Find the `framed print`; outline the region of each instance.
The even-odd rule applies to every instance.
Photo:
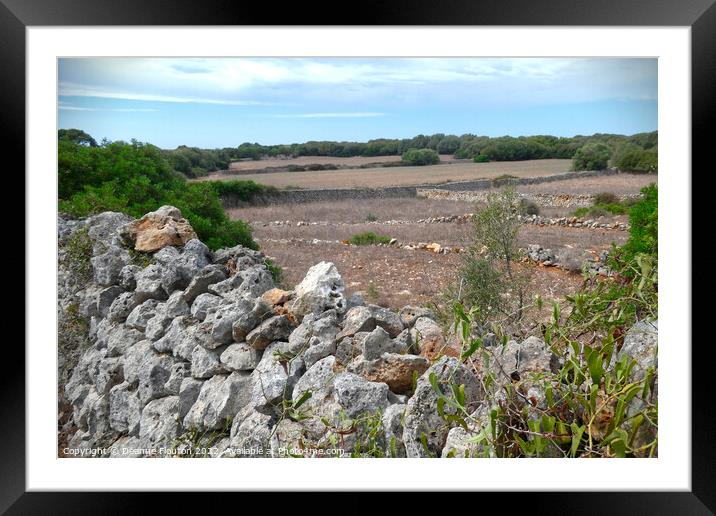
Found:
[[[708,512],[713,510],[713,453],[708,441],[711,402],[699,340],[692,336],[691,269],[691,170],[703,157],[713,101],[715,8],[708,1],[651,5],[510,4],[509,9],[466,3],[409,9],[397,2],[377,15],[361,13],[350,26],[292,16],[293,6],[277,18],[256,4],[242,10],[191,2],[173,7],[3,1],[4,116],[13,148],[26,150],[27,220],[25,384],[5,388],[7,416],[20,423],[9,428],[3,506],[12,514],[56,508],[63,491],[235,491],[260,490],[539,491],[514,503],[548,512],[557,502],[569,512]],[[85,506],[101,511],[110,497],[121,511],[139,508],[133,496],[81,494]]]

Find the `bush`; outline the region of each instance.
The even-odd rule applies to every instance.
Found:
[[[614,194],[610,192],[601,192],[593,195],[593,200],[594,204],[619,204],[619,198]]]
[[[436,164],[440,162],[439,154],[435,150],[429,149],[410,149],[402,154],[402,161],[403,161],[411,165],[415,165],[420,166]]]
[[[478,163],[483,163],[490,162],[490,159],[486,156],[482,154],[478,154],[473,158],[473,162]]]
[[[387,244],[390,242],[391,238],[383,235],[379,235],[373,232],[364,232],[352,235],[349,240],[349,243],[355,245],[364,245]]]
[[[629,212],[630,230],[630,238],[622,249],[625,259],[629,259],[639,254],[645,254],[658,257],[658,190],[656,185],[652,184],[642,189],[643,198],[638,202],[632,206]]]
[[[646,173],[653,173],[658,171],[658,154],[655,148],[647,150],[637,148],[624,153],[614,160],[614,166],[623,172]]]
[[[597,170],[602,170],[607,168],[610,155],[610,150],[605,144],[599,143],[589,143],[578,149],[572,160],[572,167],[574,171]]]
[[[84,217],[104,211],[114,211],[123,212],[137,218],[166,204],[175,205],[189,221],[200,239],[213,249],[240,244],[253,249],[259,248],[251,237],[251,228],[241,221],[230,220],[221,204],[218,192],[230,192],[249,196],[262,188],[258,185],[240,181],[188,183],[180,174],[173,170],[159,149],[151,145],[137,142],[108,142],[96,147],[83,146],[69,141],[60,141],[58,162],[59,178],[59,211],[78,217]]]
[[[540,210],[538,205],[533,201],[523,198],[520,201],[520,210],[521,214],[526,215],[539,215]]]
[[[483,325],[498,315],[508,321],[518,321],[522,318],[527,292],[527,278],[518,272],[513,263],[522,258],[518,246],[517,237],[521,224],[517,216],[520,212],[520,201],[514,188],[508,187],[501,191],[488,193],[486,207],[478,209],[473,218],[472,242],[464,256],[459,273],[458,300],[475,310],[477,320]]]

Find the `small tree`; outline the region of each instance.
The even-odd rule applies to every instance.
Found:
[[[610,156],[610,151],[608,147],[601,143],[589,143],[578,149],[574,155],[572,162],[572,167],[574,171],[597,170],[602,170],[607,168]]]
[[[470,306],[478,309],[480,322],[484,324],[493,317],[500,315],[511,321],[520,321],[524,310],[527,293],[528,278],[516,269],[515,264],[521,257],[521,252],[518,247],[517,236],[521,224],[519,216],[522,212],[520,199],[513,187],[508,187],[500,191],[488,194],[486,207],[477,210],[473,220],[472,243],[464,257],[459,274],[460,279],[459,294],[460,300]]]
[[[427,165],[436,164],[440,162],[439,154],[435,150],[429,149],[409,149],[403,153],[402,160],[412,165]]]

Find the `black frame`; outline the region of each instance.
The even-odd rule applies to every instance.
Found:
[[[41,25],[341,25],[347,20],[357,25],[551,25],[691,26],[692,31],[692,152],[694,168],[701,162],[705,170],[709,149],[708,135],[716,112],[716,7],[713,0],[517,0],[508,3],[500,0],[391,0],[362,2],[359,6],[343,5],[341,10],[355,10],[351,15],[329,19],[319,14],[335,12],[337,5],[315,3],[241,3],[224,0],[127,0],[116,2],[94,0],[0,0],[0,72],[3,76],[0,89],[0,116],[7,133],[3,139],[9,154],[19,157],[19,166],[24,168],[25,90],[25,27]],[[497,495],[505,508],[554,513],[619,514],[712,514],[716,509],[716,455],[712,441],[716,428],[710,416],[716,409],[708,378],[713,375],[709,362],[698,357],[712,341],[692,339],[692,393],[692,492],[590,493],[540,493]],[[146,495],[121,493],[25,493],[25,425],[24,352],[6,340],[6,348],[14,347],[17,353],[15,375],[0,376],[0,395],[3,417],[0,493],[0,511],[8,510],[8,514],[133,513],[146,508]],[[187,498],[178,492],[162,498],[163,509],[171,502],[185,503]],[[693,303],[693,311],[704,316],[712,303]]]

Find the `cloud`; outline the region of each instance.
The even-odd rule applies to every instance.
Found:
[[[65,111],[78,111],[111,112],[156,112],[160,110],[153,108],[100,108],[88,107],[71,105],[60,101],[58,104],[58,109]]]
[[[385,113],[377,112],[324,112],[322,113],[308,113],[286,114],[280,114],[270,115],[276,118],[354,118],[377,117],[385,116]]]
[[[326,113],[349,111],[364,112],[383,112],[395,105],[464,105],[473,107],[528,106],[624,99],[629,100],[655,99],[657,95],[657,65],[655,59],[598,58],[101,58],[60,58],[59,73],[59,95],[65,97],[89,97],[140,101],[250,106],[300,105],[310,114],[324,108]]]

